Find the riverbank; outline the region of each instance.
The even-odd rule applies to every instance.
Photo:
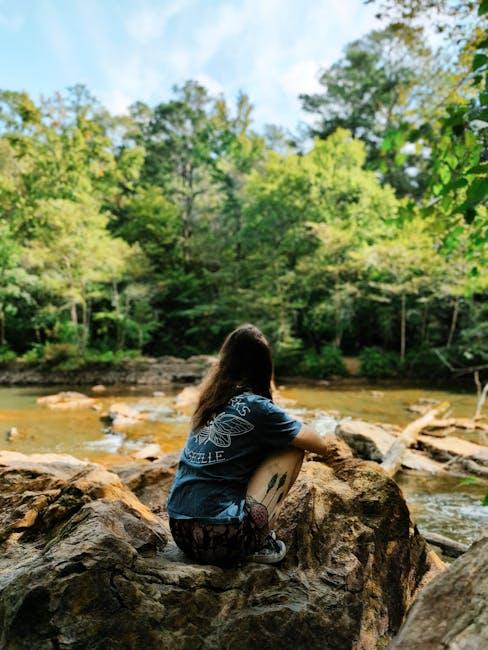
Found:
[[[18,360],[0,366],[0,386],[39,386],[88,387],[100,384],[108,386],[150,386],[199,383],[217,358],[212,355],[196,355],[185,358],[167,355],[159,357],[147,357],[129,358],[117,363],[88,363],[74,369],[66,369],[61,366],[30,363]],[[358,358],[347,358],[347,375],[333,375],[323,379],[319,379],[302,375],[277,375],[277,384],[329,387],[335,389],[392,389],[390,388],[437,390],[456,390],[475,395],[475,388],[470,376],[465,376],[448,381],[441,377],[436,381],[428,381],[424,378],[401,377],[372,379],[359,374]]]
[[[152,385],[178,383],[199,383],[215,358],[209,355],[195,355],[186,359],[170,356],[164,356],[156,358],[148,358],[128,359],[118,364],[89,364],[77,369],[65,369],[43,365],[30,364],[19,361],[0,367],[0,385],[9,386],[87,386],[99,384],[108,385]]]

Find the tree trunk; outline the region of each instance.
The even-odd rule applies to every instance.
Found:
[[[406,347],[406,298],[405,294],[401,294],[401,344],[400,355],[403,362],[405,357]]]
[[[415,443],[422,430],[426,427],[440,415],[446,412],[450,406],[448,402],[443,402],[414,421],[408,424],[391,446],[386,453],[381,466],[389,476],[393,478],[401,466],[403,457],[406,450]]]
[[[474,417],[475,420],[481,418],[482,410],[488,394],[488,381],[483,387],[479,377],[479,371],[475,371],[474,376],[474,380],[476,385],[477,391],[477,402],[476,409]]]
[[[459,314],[460,303],[460,299],[458,296],[455,300],[454,304],[449,333],[446,345],[447,347],[451,346],[455,332]]]
[[[427,300],[424,305],[422,324],[421,340],[421,344],[424,345],[427,341],[426,342],[427,336],[427,328],[428,324],[429,306]]]
[[[71,321],[73,325],[75,330],[76,339],[76,343],[79,347],[80,342],[79,335],[79,326],[78,315],[77,304],[73,301],[71,304],[70,311]]]
[[[117,284],[116,282],[113,282],[112,287],[112,301],[116,317],[115,321],[116,325],[116,338],[115,345],[117,351],[121,348],[122,337],[121,318],[120,303],[120,299]]]
[[[77,306],[75,302],[71,302],[71,310],[70,312],[71,316],[71,320],[73,324],[77,329],[79,322],[78,324],[78,319]]]
[[[342,341],[343,331],[343,324],[342,311],[340,307],[340,300],[338,305],[336,303],[335,316],[335,336],[334,343],[336,347],[340,349]]]
[[[82,321],[82,335],[81,348],[83,352],[86,348],[89,341],[89,315],[88,306],[85,300],[81,303]]]
[[[6,345],[5,326],[5,316],[3,311],[0,311],[0,345]]]

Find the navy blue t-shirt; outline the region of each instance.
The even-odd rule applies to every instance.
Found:
[[[288,446],[302,428],[302,422],[292,417],[285,411],[268,399],[250,392],[244,392],[230,399],[227,405],[201,428],[191,432],[181,456],[176,475],[168,499],[168,513],[173,518],[180,519],[195,518],[211,523],[230,523],[242,520],[244,513],[244,503],[247,485],[254,470],[271,451]]]

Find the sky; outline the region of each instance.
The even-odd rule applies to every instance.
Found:
[[[254,119],[257,129],[271,122],[292,129],[306,117],[300,108],[299,94],[318,90],[318,72],[339,58],[345,44],[380,26],[374,16],[375,8],[358,0],[0,0],[0,89],[27,91],[35,100],[81,82],[113,113],[124,113],[133,101],[142,100],[152,105],[170,99],[173,86],[189,79],[197,79],[214,94],[223,93],[232,104],[240,90],[248,94],[254,106]]]

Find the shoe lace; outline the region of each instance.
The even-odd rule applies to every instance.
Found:
[[[275,552],[279,552],[281,550],[279,545],[276,539],[276,537],[271,534],[269,534],[266,539],[266,546]]]

